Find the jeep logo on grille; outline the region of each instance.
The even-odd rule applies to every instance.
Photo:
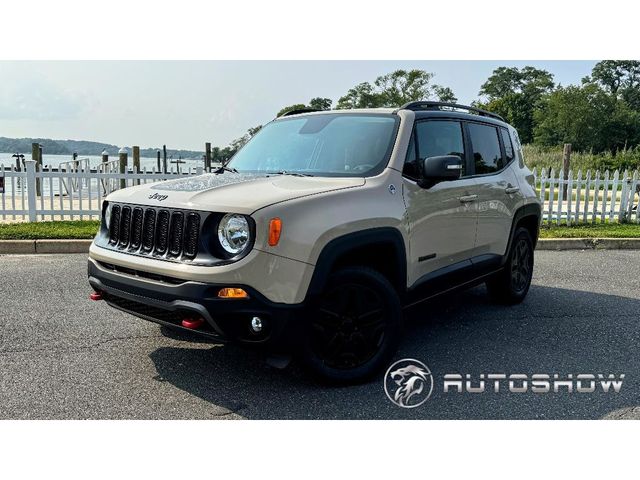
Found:
[[[147,198],[154,200],[153,199],[160,201],[166,200],[165,199],[169,196],[167,195],[161,195],[157,193],[155,193],[151,195]]]

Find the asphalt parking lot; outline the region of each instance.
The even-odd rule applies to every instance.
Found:
[[[103,302],[88,301],[89,288],[86,279],[86,255],[0,255],[0,419],[214,419],[375,418],[501,419],[629,417],[640,411],[640,353],[640,251],[538,251],[533,285],[525,303],[514,307],[495,306],[486,298],[484,286],[426,303],[410,311],[405,340],[396,358],[416,358],[429,366],[436,380],[432,397],[419,408],[403,409],[389,402],[383,390],[382,376],[367,384],[348,387],[331,387],[314,381],[294,363],[282,371],[267,365],[259,353],[232,346],[223,346],[186,337],[112,309]],[[620,393],[518,393],[486,391],[480,394],[444,392],[439,381],[445,373],[491,373],[626,374]]]

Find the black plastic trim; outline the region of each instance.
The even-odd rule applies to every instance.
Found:
[[[379,227],[351,233],[331,240],[323,249],[319,255],[307,293],[306,301],[322,292],[333,267],[336,261],[342,256],[358,248],[383,244],[390,244],[394,246],[395,258],[386,259],[390,262],[396,262],[399,267],[397,278],[392,279],[392,283],[398,286],[403,292],[406,288],[407,265],[406,249],[402,235],[398,230],[392,227]]]

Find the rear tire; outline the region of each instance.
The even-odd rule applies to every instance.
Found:
[[[312,372],[326,380],[339,383],[353,383],[368,379],[387,365],[397,349],[402,336],[403,316],[400,300],[393,285],[381,274],[375,270],[363,267],[350,267],[339,270],[330,276],[324,291],[313,301],[308,310],[309,316],[307,320],[302,347],[302,361]]]
[[[534,252],[533,243],[529,231],[525,228],[520,227],[516,230],[508,256],[507,262],[502,270],[490,278],[486,283],[487,289],[491,298],[501,303],[510,305],[517,304],[523,301],[529,290],[533,273],[534,259]]]

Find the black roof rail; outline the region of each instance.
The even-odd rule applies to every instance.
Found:
[[[433,110],[442,110],[451,109],[466,110],[471,113],[496,119],[505,122],[505,119],[499,115],[482,109],[470,106],[447,102],[425,101],[412,101],[414,102],[409,102],[400,107],[398,110],[405,109],[415,111],[432,109]]]
[[[279,118],[298,114],[322,111],[323,110],[311,108],[303,108],[301,109],[296,109],[288,111],[278,117]]]

